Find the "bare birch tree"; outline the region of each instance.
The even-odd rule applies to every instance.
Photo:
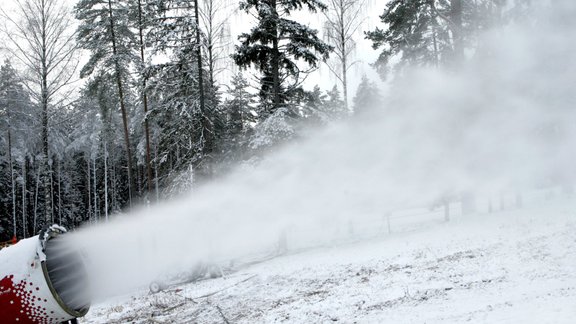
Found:
[[[200,18],[200,28],[204,36],[203,45],[207,54],[205,59],[208,72],[208,81],[211,87],[215,88],[217,85],[217,77],[228,68],[227,62],[232,63],[230,57],[232,46],[230,31],[229,20],[233,14],[232,5],[230,0],[200,0],[199,8]]]
[[[31,94],[34,101],[39,105],[41,113],[40,117],[43,164],[42,180],[44,193],[44,224],[52,221],[53,213],[51,183],[51,167],[49,147],[49,124],[50,108],[60,104],[59,100],[67,98],[64,94],[73,77],[78,63],[74,58],[75,45],[72,16],[70,11],[63,0],[14,0],[15,8],[13,13],[0,8],[0,14],[4,23],[2,30],[9,43],[8,49],[13,57],[26,67],[28,74],[26,85]]]
[[[354,61],[354,52],[356,48],[356,43],[354,39],[359,31],[361,25],[365,18],[364,12],[369,4],[369,0],[328,0],[326,3],[328,10],[323,13],[326,19],[324,28],[326,41],[334,47],[334,59],[327,61],[327,65],[332,74],[337,78],[342,87],[346,111],[348,108],[349,104],[348,95],[348,75],[349,71],[358,61]]]

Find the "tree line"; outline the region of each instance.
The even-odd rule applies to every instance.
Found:
[[[379,104],[381,96],[374,82],[364,77],[351,101],[349,78],[356,61],[355,49],[359,38],[366,37],[381,54],[372,66],[384,78],[401,77],[404,67],[416,65],[455,68],[479,45],[477,34],[495,24],[502,24],[528,5],[521,1],[489,0],[389,0],[375,30],[363,30],[371,0],[100,0],[80,0],[70,9],[64,0],[14,0],[15,8],[1,8],[3,37],[9,52],[0,68],[0,241],[16,236],[21,238],[33,235],[46,224],[57,222],[72,229],[86,222],[100,222],[137,204],[153,202],[189,189],[201,182],[210,180],[237,164],[252,161],[273,146],[296,137],[302,124],[320,124],[344,118]],[[317,87],[305,89],[306,77],[324,65],[333,75],[338,83],[327,90]],[[250,29],[231,40],[230,19],[240,12],[250,18]],[[320,31],[294,18],[297,12],[305,12],[324,21]]]

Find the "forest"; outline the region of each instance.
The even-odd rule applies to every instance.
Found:
[[[504,26],[526,15],[531,1],[491,0],[390,0],[377,21],[367,21],[375,0],[146,0],[4,0],[0,5],[0,145],[0,242],[34,236],[47,224],[57,223],[71,229],[86,223],[104,222],[137,206],[156,203],[182,194],[240,167],[256,167],[260,158],[274,148],[307,135],[305,130],[348,120],[385,106],[386,97],[382,83],[391,93],[413,66],[457,72],[467,61],[488,53],[480,34],[497,26]],[[350,81],[358,60],[356,45],[360,39],[369,39],[378,58],[368,64],[380,81],[364,76],[358,86],[353,88]],[[331,84],[311,85],[307,77],[327,68],[334,80]],[[232,26],[232,16],[242,16],[246,26]],[[321,21],[321,28],[311,28],[311,20]],[[232,29],[242,30],[233,37]]]

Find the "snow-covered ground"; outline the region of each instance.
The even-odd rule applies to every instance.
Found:
[[[459,217],[448,223],[432,223],[429,227],[325,247],[300,251],[247,267],[225,277],[178,286],[155,295],[145,290],[94,305],[81,323],[401,323],[576,323],[576,200],[558,198],[552,201],[539,201],[536,205],[521,209]]]

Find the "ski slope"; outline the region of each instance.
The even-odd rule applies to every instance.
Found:
[[[131,295],[114,298],[95,305],[80,323],[371,323],[574,323],[576,316],[576,199],[556,198],[537,202],[522,209],[479,214],[467,217],[458,217],[449,223],[436,223],[427,227],[398,233],[385,234],[369,239],[344,242],[334,246],[304,250],[253,265],[221,278],[183,285],[153,295],[144,289]]]

